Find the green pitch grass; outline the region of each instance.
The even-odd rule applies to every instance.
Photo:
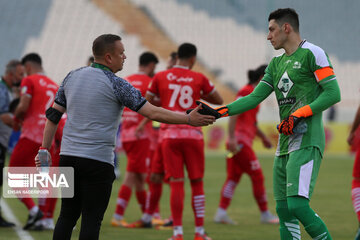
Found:
[[[206,160],[206,169],[204,185],[206,194],[206,210],[205,229],[214,240],[248,240],[279,239],[278,225],[268,225],[260,223],[260,214],[252,195],[251,185],[248,176],[244,175],[235,192],[233,200],[228,212],[230,217],[239,224],[235,226],[214,224],[212,220],[218,205],[220,190],[225,179],[225,163],[224,155],[217,155],[208,153]],[[324,156],[317,184],[311,202],[312,207],[326,223],[334,240],[346,240],[353,239],[358,226],[356,216],[351,205],[351,178],[353,158],[348,156],[346,157]],[[114,181],[112,196],[102,224],[100,239],[147,240],[164,240],[171,236],[172,231],[149,229],[127,229],[115,228],[110,225],[110,221],[115,209],[117,194],[123,178]],[[183,218],[185,240],[193,239],[194,225],[193,215],[190,203],[191,191],[187,180],[185,186],[186,186],[185,206]],[[275,204],[272,194],[272,156],[259,156],[265,177],[270,210],[275,214]],[[21,223],[25,223],[28,213],[23,204],[18,199],[5,199],[8,205]],[[126,221],[131,222],[139,219],[141,214],[133,194],[125,214]],[[166,218],[170,215],[169,206],[169,189],[166,184],[163,189],[163,194],[161,205],[161,215]],[[19,239],[13,229],[0,229],[0,239]],[[44,240],[51,239],[52,231],[44,232],[30,232],[34,239]],[[78,239],[81,220],[79,220],[73,235],[72,239]],[[126,162],[124,155],[120,155],[121,172],[124,173]],[[311,239],[302,228],[302,240]],[[60,204],[59,200],[55,215],[57,218]]]

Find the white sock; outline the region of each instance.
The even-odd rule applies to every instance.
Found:
[[[218,208],[217,211],[216,215],[218,216],[222,216],[227,215],[227,214],[226,210],[222,208]]]
[[[183,227],[181,226],[174,226],[173,229],[174,236],[181,235],[183,235]]]
[[[34,207],[30,209],[29,213],[31,213],[29,214],[33,216],[39,211],[39,207],[38,206],[34,206]]]
[[[142,221],[146,223],[147,223],[151,222],[152,218],[152,216],[150,214],[146,213],[144,213],[141,218]]]
[[[119,221],[123,219],[123,216],[116,213],[113,215],[114,218]]]
[[[204,227],[202,226],[200,227],[195,227],[195,233],[197,233],[201,235],[204,235],[205,233]]]
[[[271,215],[270,211],[268,210],[261,212],[262,217],[263,216],[267,216]]]

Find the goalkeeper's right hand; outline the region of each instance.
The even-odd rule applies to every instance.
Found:
[[[228,116],[228,109],[226,106],[222,106],[217,108],[213,108],[205,103],[201,101],[196,101],[196,104],[199,105],[201,104],[202,110],[201,108],[198,112],[203,115],[209,115],[213,116],[217,119],[219,118]],[[189,109],[186,111],[188,115],[193,109]]]

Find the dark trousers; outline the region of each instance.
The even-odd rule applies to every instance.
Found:
[[[3,184],[3,170],[5,165],[5,161],[7,148],[0,144],[0,190]],[[1,216],[1,206],[0,208],[0,218]],[[0,192],[0,199],[2,194]]]
[[[6,157],[7,148],[1,144],[0,145],[0,187],[2,187],[3,183],[3,169],[5,165],[5,161]]]
[[[71,238],[72,230],[81,214],[82,218],[79,240],[98,240],[102,220],[106,209],[108,205],[109,199],[111,194],[112,184],[115,178],[113,166],[109,164],[95,160],[70,156],[60,156],[59,167],[74,167],[74,198],[62,198],[60,215],[57,221],[53,235],[53,240],[66,240]]]

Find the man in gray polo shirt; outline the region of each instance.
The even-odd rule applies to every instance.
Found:
[[[42,148],[49,149],[62,113],[67,112],[67,121],[64,128],[60,156],[60,167],[73,167],[75,176],[75,192],[73,198],[63,198],[60,215],[54,231],[53,239],[70,239],[72,230],[81,214],[82,221],[79,239],[98,239],[102,219],[110,198],[112,183],[115,177],[113,167],[113,153],[117,128],[119,124],[123,108],[127,107],[153,120],[161,122],[177,124],[188,124],[194,126],[205,126],[211,124],[215,121],[215,117],[198,114],[199,107],[188,115],[172,112],[148,103],[135,88],[125,80],[116,76],[115,73],[121,70],[125,59],[124,47],[119,36],[105,33],[94,40],[92,49],[95,60],[91,66],[78,69],[69,73],[62,83],[56,95],[54,105],[46,111],[47,121],[45,127]],[[38,157],[36,158],[37,167],[39,165]]]
[[[3,171],[9,139],[12,131],[12,127],[16,124],[13,119],[13,115],[10,110],[10,104],[13,99],[12,87],[20,82],[24,76],[24,68],[19,60],[11,60],[6,66],[5,73],[0,80],[0,188],[3,184]],[[0,211],[0,227],[11,227],[15,224],[5,221],[7,220],[3,219]]]

